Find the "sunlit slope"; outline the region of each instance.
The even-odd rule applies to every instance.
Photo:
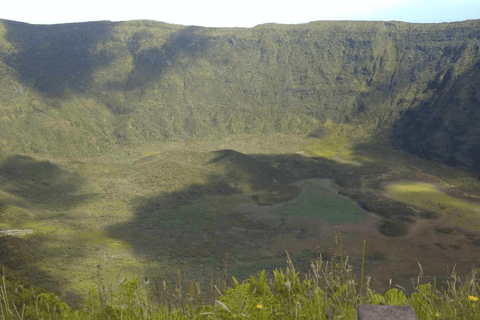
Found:
[[[387,186],[385,195],[390,198],[395,200],[414,205],[419,208],[430,210],[441,213],[442,218],[453,225],[470,228],[479,227],[478,220],[480,216],[480,204],[470,202],[454,197],[450,196],[440,191],[432,184],[408,181],[404,181],[391,184]]]
[[[439,24],[412,24],[400,22],[314,22],[302,25],[261,25],[254,28],[208,28],[179,26],[150,21],[98,22],[45,26],[31,25],[3,20],[0,24],[0,120],[2,124],[0,144],[6,152],[37,152],[54,156],[81,157],[110,153],[156,141],[175,140],[190,138],[214,139],[226,134],[255,133],[267,134],[276,133],[309,134],[321,128],[327,119],[359,129],[350,134],[360,139],[382,132],[397,120],[402,110],[416,107],[437,93],[448,90],[458,77],[478,62],[478,20]],[[473,101],[460,101],[468,109]]]

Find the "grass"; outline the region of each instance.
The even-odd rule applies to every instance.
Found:
[[[296,271],[287,252],[287,271],[274,271],[274,279],[267,279],[264,271],[249,278],[241,284],[229,277],[225,262],[223,272],[211,277],[209,285],[205,286],[197,281],[201,274],[176,270],[176,280],[163,269],[158,270],[157,277],[142,276],[138,279],[124,279],[118,283],[120,287],[118,291],[112,293],[112,286],[101,283],[100,278],[106,278],[105,273],[114,274],[109,260],[99,264],[95,259],[85,262],[92,251],[87,252],[76,267],[80,274],[91,274],[98,278],[97,286],[89,288],[90,295],[79,306],[65,303],[65,293],[56,295],[35,287],[7,280],[4,268],[3,275],[3,286],[0,280],[0,319],[232,319],[236,318],[265,319],[356,319],[356,307],[361,304],[413,305],[419,319],[472,319],[480,314],[477,300],[479,289],[473,272],[472,280],[467,280],[461,289],[456,289],[457,277],[453,274],[453,286],[448,282],[448,291],[441,293],[429,284],[420,284],[423,272],[419,263],[421,272],[418,278],[416,292],[407,298],[404,294],[405,289],[398,286],[381,295],[369,289],[370,276],[364,285],[363,266],[365,259],[365,241],[364,245],[360,285],[353,280],[352,267],[337,254],[341,242],[335,232],[335,254],[329,262],[324,263],[319,255],[311,264],[311,272],[300,276]],[[120,199],[132,202],[131,194],[140,194],[141,188],[132,193],[132,185],[153,188],[158,180],[167,181],[155,193],[167,192],[173,189],[202,183],[199,173],[205,171],[205,166],[197,165],[198,171],[184,170],[198,163],[202,164],[222,155],[210,152],[200,143],[187,144],[190,153],[184,153],[174,148],[162,151],[162,158],[150,153],[151,158],[136,158],[135,184],[129,179],[129,165],[116,166],[108,161],[84,165],[80,162],[71,170],[87,177],[85,189],[95,190],[87,182],[109,191],[115,206],[112,210],[116,212],[127,211]],[[223,141],[212,149],[238,150],[227,160],[209,167],[213,176],[231,173],[244,178],[241,172],[251,173],[251,167],[256,167],[259,159],[263,161],[277,161],[281,170],[289,165],[288,159],[281,156],[292,154],[291,146],[299,144],[298,137],[276,136],[237,141],[230,143]],[[298,170],[302,177],[309,175],[314,168],[317,175],[328,174],[343,182],[353,180],[351,175],[343,174],[347,169],[355,170],[354,175],[359,177],[372,174],[377,175],[386,172],[380,168],[383,162],[395,162],[388,158],[356,167],[318,160],[330,154],[330,149],[312,144],[306,153],[315,152],[316,161],[308,162],[304,167],[295,166],[285,171]],[[193,204],[181,207],[183,214],[196,221]],[[98,217],[103,209],[96,203],[90,207],[92,217]],[[273,153],[277,154],[277,158],[245,157],[242,153],[259,155]],[[219,196],[215,203],[221,213],[225,213],[224,198]],[[175,242],[175,247],[170,248],[178,257],[182,248],[181,242]],[[266,182],[272,180],[266,169],[255,178],[264,177]],[[409,164],[413,163],[415,168],[422,168],[420,160],[404,161]],[[261,252],[249,251],[253,258],[260,261]],[[71,265],[57,264],[54,268],[71,270]],[[55,238],[44,238],[44,243],[53,243]],[[113,276],[106,283],[122,280]],[[5,262],[5,257],[0,249],[0,262]],[[168,176],[176,176],[174,183],[167,180]],[[55,190],[68,189],[61,183]],[[377,153],[385,157],[390,154],[383,151]],[[172,219],[170,230],[178,223]],[[256,268],[248,274],[253,274],[263,268]],[[244,261],[235,251],[236,260]],[[242,164],[252,163],[242,171]],[[196,226],[192,226],[192,234],[197,232]],[[441,176],[448,176],[442,168]],[[278,140],[283,150],[279,153]],[[84,225],[90,231],[93,225]],[[99,219],[92,219],[94,223],[99,224]],[[9,278],[14,272],[7,270]],[[271,198],[267,193],[265,203]],[[221,261],[222,253],[215,261]],[[162,251],[167,248],[162,242]],[[152,241],[149,236],[144,241]],[[120,265],[129,266],[122,261]],[[206,251],[212,257],[211,250]]]
[[[436,289],[436,282],[419,285],[423,272],[419,262],[420,272],[415,290],[410,297],[406,297],[400,289],[392,288],[382,296],[369,288],[370,276],[364,287],[363,268],[365,257],[365,238],[363,248],[360,293],[356,294],[356,289],[348,259],[343,260],[342,245],[337,226],[335,228],[335,252],[331,261],[324,262],[320,255],[311,264],[311,272],[301,275],[296,271],[287,251],[287,260],[288,266],[285,271],[274,270],[274,279],[267,279],[263,271],[240,284],[234,277],[232,286],[227,286],[227,267],[225,262],[223,275],[217,274],[216,279],[211,277],[209,294],[202,294],[199,283],[193,280],[182,283],[182,273],[177,269],[177,277],[174,289],[164,280],[159,284],[155,278],[152,283],[146,276],[142,284],[136,279],[120,281],[121,287],[120,293],[106,292],[104,285],[100,283],[101,265],[98,265],[98,288],[91,287],[89,298],[81,310],[74,310],[54,294],[44,292],[35,294],[34,289],[5,280],[5,271],[3,268],[3,283],[0,287],[0,320],[21,319],[191,319],[357,319],[356,309],[359,304],[392,305],[396,306],[409,305],[413,307],[419,319],[474,319],[480,317],[480,308],[478,299],[480,288],[475,279],[476,270],[472,270],[472,278],[468,280],[457,290],[456,281],[462,282],[456,276],[454,267],[452,274],[453,282],[447,281],[448,289],[441,292]]]

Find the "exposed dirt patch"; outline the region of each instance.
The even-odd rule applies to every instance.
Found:
[[[28,243],[28,242],[22,239],[18,238],[13,238],[9,239],[11,244],[18,250],[25,253],[29,253],[33,251],[33,250]]]

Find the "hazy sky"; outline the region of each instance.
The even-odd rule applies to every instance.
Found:
[[[471,19],[480,19],[480,0],[368,0],[364,1],[354,0],[265,0],[241,0],[237,1],[219,0],[167,0],[140,0],[120,1],[86,0],[76,1],[54,0],[32,0],[18,1],[3,1],[0,10],[0,19],[14,20],[34,24],[50,24],[106,20],[117,21],[140,20],[153,20],[176,24],[210,27],[251,27],[260,24],[272,22],[286,24],[305,23],[318,20],[393,20],[417,23],[433,23],[461,21]]]

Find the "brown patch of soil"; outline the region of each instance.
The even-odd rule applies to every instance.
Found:
[[[19,238],[14,237],[10,237],[9,240],[10,244],[12,244],[15,248],[21,252],[29,253],[33,250],[26,241]]]

